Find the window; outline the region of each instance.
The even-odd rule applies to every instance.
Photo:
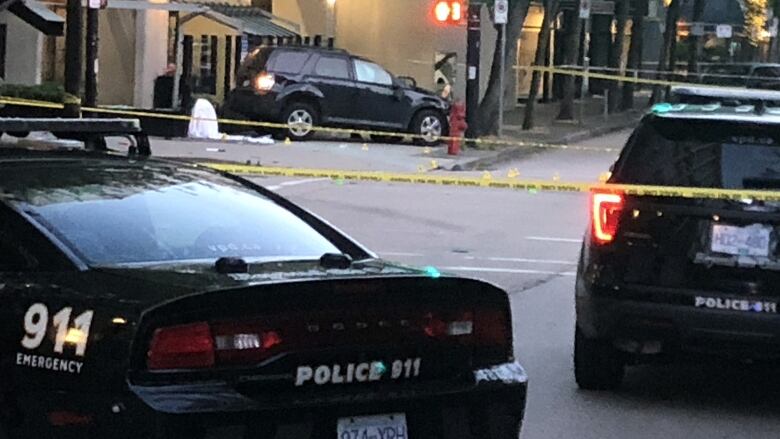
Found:
[[[392,77],[388,72],[376,64],[356,59],[354,61],[355,65],[356,77],[358,81],[363,82],[385,85],[393,85]]]
[[[285,51],[278,53],[273,63],[272,72],[297,74],[301,72],[305,64],[309,57],[309,54],[305,52],[295,51]]]
[[[619,183],[673,186],[735,189],[780,189],[780,138],[776,126],[701,120],[667,120],[659,118],[644,124],[638,129],[621,156],[614,176]]]
[[[198,75],[195,79],[195,93],[216,94],[216,52],[217,48],[216,46],[217,40],[216,36],[202,35],[200,41],[200,53]]]
[[[346,59],[333,57],[322,57],[317,63],[315,70],[315,74],[319,76],[342,79],[349,79],[348,63]]]
[[[159,263],[191,261],[212,263],[222,257],[234,257],[268,259],[294,258],[307,259],[317,258],[326,253],[340,253],[334,245],[305,222],[273,201],[230,180],[202,171],[109,167],[53,175],[45,169],[27,169],[11,177],[10,182],[0,182],[0,189],[11,194],[18,206],[29,212],[73,250],[91,264],[108,265],[131,263]]]

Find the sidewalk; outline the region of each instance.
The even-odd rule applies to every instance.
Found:
[[[459,156],[447,156],[447,147],[425,148],[408,143],[394,145],[380,144],[340,137],[325,136],[318,140],[267,145],[186,139],[169,140],[150,139],[154,156],[209,161],[226,161],[266,166],[355,170],[360,171],[415,172],[425,172],[433,170],[478,170],[490,168],[502,163],[523,158],[527,155],[544,150],[527,146],[501,146],[479,149],[464,148]],[[639,111],[614,114],[605,119],[602,114],[603,99],[595,97],[586,99],[584,110],[585,116],[584,123],[555,121],[560,103],[537,104],[535,111],[537,127],[529,132],[521,129],[524,107],[505,113],[506,122],[504,140],[534,143],[570,144],[634,126],[643,113]]]

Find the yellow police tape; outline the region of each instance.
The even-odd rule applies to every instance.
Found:
[[[440,141],[458,140],[462,142],[483,145],[523,147],[538,149],[556,149],[599,152],[619,152],[620,148],[596,147],[538,142],[533,142],[492,138],[473,138],[446,136],[439,136]],[[193,120],[211,121],[215,119],[200,118],[184,115],[99,107],[81,107],[82,112],[106,114],[129,117],[141,117],[183,121],[187,122]],[[408,137],[416,140],[424,137],[404,132],[383,131],[314,126],[311,131],[339,134],[353,134],[375,136]],[[54,109],[60,109],[64,108],[63,104],[0,96],[0,105],[4,104]],[[288,124],[280,123],[218,118],[217,123],[224,124],[260,128],[283,129],[288,128]]]
[[[471,187],[505,189],[533,192],[556,192],[577,193],[601,190],[638,196],[668,197],[729,200],[747,200],[780,201],[780,191],[743,190],[642,185],[550,181],[536,180],[524,180],[517,178],[497,178],[488,172],[479,177],[455,177],[422,173],[418,174],[363,171],[354,171],[327,169],[270,167],[220,163],[200,163],[200,165],[224,172],[236,174],[305,178],[326,178],[338,181],[361,181],[434,185],[460,187]]]

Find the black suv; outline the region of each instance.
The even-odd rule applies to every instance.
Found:
[[[438,143],[440,137],[448,134],[449,102],[430,92],[416,87],[412,83],[395,77],[376,63],[349,54],[345,51],[302,46],[257,47],[242,64],[237,75],[237,88],[230,93],[223,109],[223,117],[287,123],[288,127],[281,134],[295,140],[308,139],[314,132],[314,126],[345,127],[419,135],[415,139],[419,144],[432,145]],[[396,140],[399,136],[379,135],[380,140]]]
[[[780,244],[780,203],[745,197],[701,198],[634,196],[606,186],[591,193],[591,220],[582,250],[576,285],[575,377],[579,387],[586,389],[615,389],[621,384],[626,365],[653,360],[775,360],[780,358]],[[633,133],[614,166],[609,184],[619,184],[749,190],[778,190],[780,186],[780,110],[759,105],[730,107],[719,105],[666,104],[655,107]]]

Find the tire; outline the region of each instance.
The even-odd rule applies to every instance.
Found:
[[[371,140],[378,143],[395,144],[401,143],[403,139],[403,136],[395,135],[375,134],[371,134]]]
[[[416,144],[424,146],[435,146],[441,143],[440,137],[447,134],[447,122],[445,116],[440,112],[433,110],[422,110],[415,115],[412,121],[411,130],[415,136],[414,140]]]
[[[574,371],[577,384],[582,390],[614,390],[620,388],[625,372],[625,362],[620,352],[607,342],[601,340],[588,338],[576,327],[575,334],[574,359]]]
[[[306,140],[312,137],[315,131],[312,129],[320,124],[320,116],[318,111],[313,105],[303,102],[292,102],[284,110],[282,116],[282,122],[291,125],[287,128],[282,130],[285,136],[297,141]]]

